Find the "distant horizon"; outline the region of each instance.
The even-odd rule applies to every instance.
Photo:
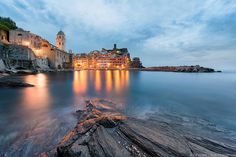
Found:
[[[57,32],[61,30],[66,34],[67,42],[66,50],[72,49],[74,53],[87,53],[94,50],[100,50],[103,48],[111,49],[116,42],[118,48],[128,48],[132,58],[137,57],[141,58],[144,66],[158,66],[199,65],[216,69],[229,71],[236,70],[236,6],[236,1],[232,0],[225,1],[223,0],[208,0],[190,1],[186,0],[174,1],[152,0],[146,1],[142,0],[138,3],[133,0],[130,1],[122,0],[118,2],[113,0],[94,0],[90,2],[79,0],[62,1],[50,0],[52,1],[41,0],[37,1],[15,0],[2,0],[0,3],[1,17],[9,17],[15,21],[17,26],[38,35],[54,44]]]

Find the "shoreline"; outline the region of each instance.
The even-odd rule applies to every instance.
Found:
[[[221,134],[213,127],[208,130],[204,130],[201,125],[206,125],[204,124],[196,124],[191,121],[184,121],[184,117],[179,117],[175,115],[171,115],[165,116],[154,113],[149,115],[146,119],[141,119],[134,117],[128,117],[122,114],[113,102],[100,99],[86,101],[86,109],[76,111],[76,114],[78,121],[74,129],[70,131],[67,135],[65,135],[55,148],[39,155],[39,157],[71,157],[82,156],[86,157],[95,156],[101,157],[110,156],[159,156],[219,156],[236,155],[236,145],[226,141],[222,141],[217,137]],[[182,124],[187,123],[186,126]]]
[[[119,69],[115,68],[107,69],[100,68],[102,69],[96,69],[92,68],[86,69],[58,69],[30,70],[29,69],[17,70],[14,69],[10,70],[8,69],[4,71],[0,71],[0,87],[33,87],[34,85],[29,84],[22,81],[18,79],[14,78],[14,76],[23,75],[32,75],[42,73],[50,73],[65,72],[69,72],[85,70],[90,70],[94,71],[99,70],[99,71],[116,70],[120,70],[137,71],[164,72],[168,72],[187,73],[208,73],[223,72],[221,71],[215,71],[214,69],[197,66],[166,66],[162,67],[157,67],[137,68],[131,68]]]

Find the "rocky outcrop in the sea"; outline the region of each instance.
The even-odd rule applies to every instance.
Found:
[[[151,67],[140,69],[143,71],[158,71],[173,72],[193,72],[198,73],[198,72],[200,73],[209,72],[207,73],[212,72],[221,72],[219,71],[215,71],[214,69],[210,68],[202,67],[198,65],[194,65],[196,66],[167,66],[155,67]]]
[[[110,102],[108,102],[97,100],[87,101],[86,109],[77,111],[78,122],[75,128],[64,137],[55,149],[41,154],[40,157],[122,157],[126,157],[130,156],[145,157],[188,156],[232,156],[236,154],[236,148],[234,143],[235,141],[227,143],[225,139],[221,140],[219,131],[215,131],[211,128],[208,132],[203,131],[203,125],[198,122],[195,127],[193,121],[188,122],[181,118],[173,115],[164,116],[157,114],[151,114],[145,119],[127,117],[118,112],[112,107]],[[213,136],[214,133],[217,136]]]
[[[17,78],[10,76],[4,76],[0,75],[0,88],[2,87],[13,88],[28,87],[34,87],[34,85],[26,83],[22,81]]]

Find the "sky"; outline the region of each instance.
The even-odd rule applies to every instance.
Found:
[[[94,50],[100,50],[103,48],[112,48],[115,42],[120,48],[127,47],[132,57],[140,57],[144,66],[184,65],[197,65],[197,64],[222,70],[227,69],[236,69],[236,0],[0,0],[0,16],[10,17],[16,22],[18,26],[37,34],[55,44],[55,38],[56,34],[60,29],[65,32],[67,40],[67,49],[71,49],[77,53],[85,53]]]

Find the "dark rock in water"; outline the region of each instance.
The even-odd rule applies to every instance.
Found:
[[[236,147],[232,144],[224,143],[209,136],[207,137],[200,133],[197,135],[198,130],[193,131],[196,127],[189,131],[190,124],[184,125],[186,122],[180,117],[171,115],[167,115],[164,117],[158,114],[152,114],[146,119],[142,119],[127,117],[113,110],[107,110],[110,106],[104,100],[102,105],[96,101],[88,101],[85,110],[77,111],[79,120],[75,128],[63,138],[56,148],[48,152],[41,154],[41,157],[118,157],[128,157],[130,156],[147,157],[185,156],[232,156],[236,154]],[[210,134],[213,134],[213,130],[210,128]]]
[[[23,82],[15,78],[7,77],[3,77],[5,78],[0,78],[0,87],[16,88],[25,87],[34,87],[34,85]]]
[[[198,65],[194,65],[196,66],[167,66],[155,67],[151,67],[140,69],[143,71],[157,71],[172,72],[182,72],[197,73],[206,73],[217,72],[214,69],[210,68],[202,67]]]

